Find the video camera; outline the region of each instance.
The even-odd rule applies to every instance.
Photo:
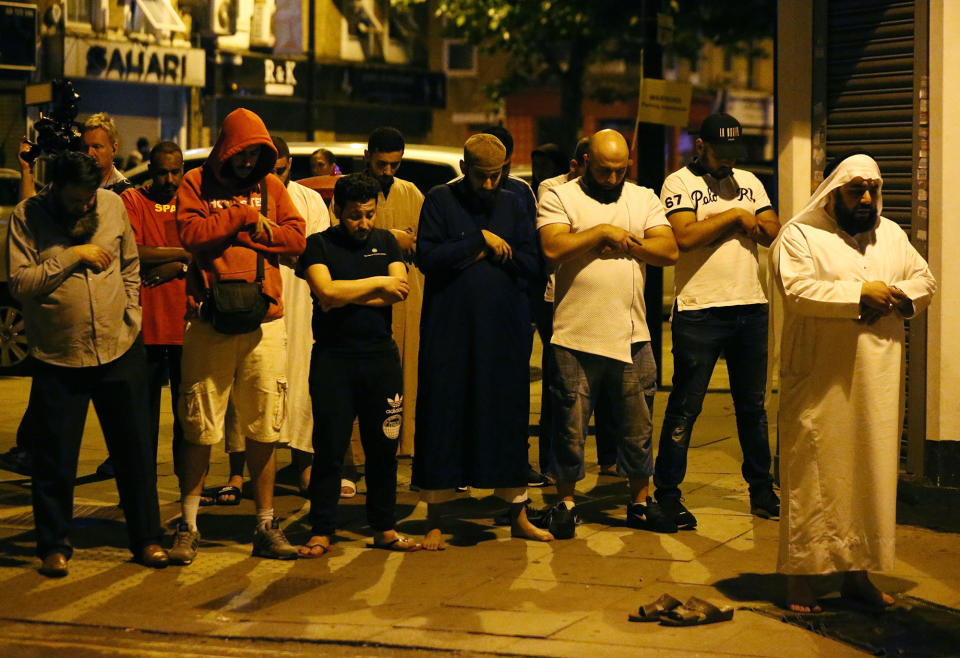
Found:
[[[29,164],[42,154],[54,154],[66,151],[84,151],[80,126],[74,120],[78,114],[80,97],[69,80],[54,80],[52,84],[51,110],[49,114],[41,114],[41,118],[33,124],[37,134],[36,143],[30,142],[30,149],[20,155]]]

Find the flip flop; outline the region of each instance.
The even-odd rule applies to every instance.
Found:
[[[733,620],[734,608],[726,606],[720,607],[696,597],[691,597],[686,603],[663,614],[660,620],[661,625],[670,626],[693,626]]]
[[[315,559],[325,556],[332,548],[319,543],[307,544],[298,548],[298,559]],[[318,553],[313,549],[317,548],[323,549]],[[303,553],[304,549],[306,549],[306,553]]]
[[[340,497],[345,499],[352,498],[357,495],[357,488],[356,483],[348,479],[344,478],[341,481]]]
[[[204,490],[200,497],[199,506],[202,507],[213,506],[217,504],[216,492],[212,490]]]
[[[367,547],[397,552],[407,552],[405,553],[420,551],[422,548],[421,544],[415,543],[409,538],[402,536],[398,536],[397,538],[389,542],[381,544],[376,542],[369,543]]]
[[[240,504],[242,496],[242,490],[236,487],[227,485],[221,488],[215,493],[216,505],[223,506],[235,506]],[[233,495],[233,500],[224,500],[223,496]]]
[[[661,620],[662,615],[682,605],[682,602],[668,594],[664,594],[655,601],[646,605],[639,607],[637,613],[628,615],[629,622],[656,622]]]

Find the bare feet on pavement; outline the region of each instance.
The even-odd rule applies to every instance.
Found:
[[[422,544],[422,549],[430,551],[443,551],[446,547],[442,532],[439,528],[432,528],[424,537]]]
[[[818,613],[823,611],[820,605],[819,605],[810,585],[809,577],[804,576],[788,575],[787,578],[786,606],[790,611],[798,613]]]
[[[863,571],[852,571],[845,574],[841,590],[841,597],[848,600],[852,600],[870,606],[879,608],[891,606],[895,601],[891,595],[878,589],[869,579],[867,572]]]

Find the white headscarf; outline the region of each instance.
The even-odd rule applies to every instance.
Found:
[[[771,320],[769,324],[769,346],[768,353],[773,357],[768,360],[768,392],[773,383],[780,352],[779,345],[779,338],[782,332],[783,318],[782,300],[783,292],[777,281],[777,275],[779,260],[779,244],[787,226],[797,223],[813,224],[823,220],[821,210],[826,204],[832,191],[857,178],[880,181],[877,196],[878,217],[882,211],[882,178],[877,164],[869,155],[857,154],[844,159],[828,177],[819,185],[804,208],[781,227],[777,237],[770,247],[769,255],[771,267],[767,271],[768,290],[777,291],[780,301],[771,303]]]
[[[829,176],[818,187],[804,208],[787,222],[783,226],[774,245],[770,245],[772,254],[780,237],[787,226],[794,223],[810,223],[814,217],[820,217],[819,210],[824,207],[829,199],[831,192],[857,178],[868,180],[879,180],[879,186],[877,196],[877,209],[878,215],[882,214],[882,179],[878,165],[871,157],[865,154],[857,154],[844,159]]]

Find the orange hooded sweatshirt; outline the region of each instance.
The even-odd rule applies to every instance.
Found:
[[[272,299],[265,319],[271,320],[282,317],[282,283],[278,262],[280,256],[297,258],[305,249],[305,223],[294,206],[283,183],[272,172],[277,155],[268,131],[258,115],[242,108],[230,113],[224,121],[217,142],[203,166],[186,173],[178,190],[176,222],[181,243],[194,257],[191,268],[199,271],[207,288],[218,280],[256,280],[257,251],[265,255],[263,291]],[[253,145],[261,145],[259,158],[251,173],[243,180],[237,179],[229,162],[230,157]],[[205,297],[195,273],[188,277],[188,315],[195,314],[198,303]],[[265,233],[259,239],[253,236],[261,212],[276,224],[270,237]],[[268,208],[261,208],[260,181],[266,177]]]

